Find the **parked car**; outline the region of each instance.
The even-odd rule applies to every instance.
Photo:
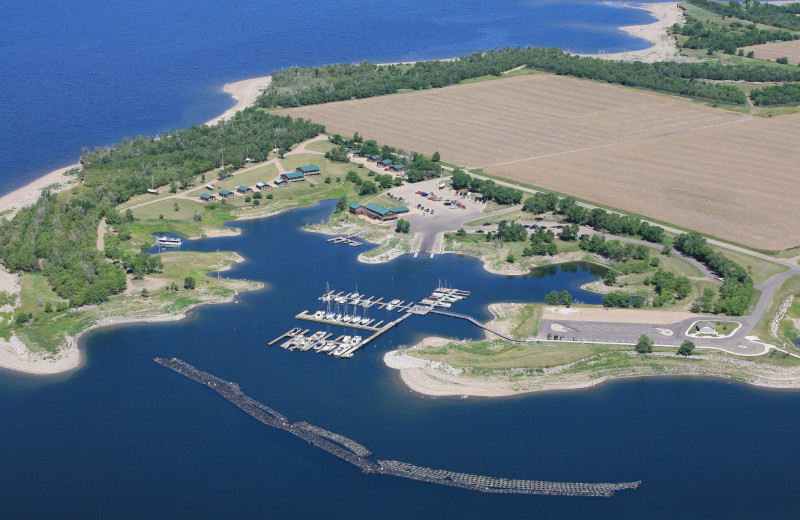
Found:
[[[483,226],[488,226],[492,225],[491,222],[485,222],[484,221]]]
[[[548,332],[547,337],[548,340],[552,340],[553,338],[553,334]]]
[[[484,232],[484,230],[480,229],[479,228],[476,232],[476,233],[483,234]]]

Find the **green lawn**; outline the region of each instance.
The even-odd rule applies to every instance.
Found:
[[[316,141],[310,144],[305,148],[308,150],[325,153],[337,147],[329,141]]]
[[[721,252],[728,258],[741,265],[747,269],[756,284],[760,284],[764,283],[773,276],[786,271],[788,267],[771,261],[762,259],[724,248],[714,246],[710,246],[716,251]]]
[[[765,314],[753,331],[762,339],[768,341],[772,339],[769,333],[769,325],[774,318],[780,307],[787,298],[792,295],[800,295],[800,275],[793,275],[783,282],[777,291]],[[793,353],[800,354],[800,349],[792,345],[789,340],[794,338],[785,336],[786,332],[792,332],[795,328],[779,328],[779,335],[782,341],[786,342],[790,349]],[[796,312],[793,307],[789,314]]]

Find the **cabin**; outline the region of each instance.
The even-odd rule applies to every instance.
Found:
[[[712,322],[708,321],[702,321],[697,323],[697,332],[703,334],[712,334],[716,333],[716,327]]]
[[[232,192],[227,190],[220,190],[219,192],[219,196],[224,199],[232,198],[236,195]]]
[[[367,161],[372,162],[377,162],[382,159],[380,155],[372,155],[367,158]]]
[[[305,166],[300,166],[294,171],[302,173],[305,175],[321,175],[320,167],[317,165],[309,165]]]
[[[352,149],[349,147],[345,147],[344,150],[345,153],[350,153]]]
[[[361,150],[360,149],[358,150],[352,151],[352,155],[356,157],[362,157],[364,156]]]
[[[402,173],[406,171],[406,166],[403,164],[395,164],[391,165],[390,170],[396,173]]]
[[[257,182],[255,186],[258,190],[262,191],[271,189],[268,183],[267,183],[261,181]]]
[[[214,195],[206,193],[200,194],[200,198],[202,202],[213,202],[217,199]]]
[[[386,168],[392,166],[393,161],[390,159],[384,159],[378,162],[379,166]]]
[[[253,190],[249,187],[245,186],[236,186],[236,191],[241,194],[245,194],[252,193]]]
[[[404,206],[389,208],[376,204],[372,203],[365,205],[354,203],[349,206],[350,213],[360,215],[364,215],[375,220],[386,221],[397,219],[402,214],[406,213],[410,210]]]
[[[281,178],[288,182],[294,182],[305,181],[305,176],[303,172],[296,171],[294,172],[290,172],[281,174]]]
[[[288,186],[288,181],[282,177],[278,177],[272,182],[279,187],[283,187]]]

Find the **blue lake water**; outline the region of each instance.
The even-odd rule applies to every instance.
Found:
[[[382,62],[450,57],[507,45],[551,45],[579,51],[610,51],[646,48],[648,43],[620,31],[619,27],[653,20],[646,11],[603,5],[600,0],[570,0],[563,2],[513,0],[444,2],[413,0],[374,2],[343,0],[338,2],[255,0],[136,2],[116,0],[82,0],[78,5],[54,0],[5,0],[0,27],[0,148],[4,155],[0,171],[0,194],[16,188],[51,170],[77,162],[81,148],[108,145],[132,135],[146,135],[205,122],[234,104],[220,89],[227,82],[264,75],[284,67],[367,60]]]
[[[580,300],[593,303],[598,297],[578,291],[581,284],[600,275],[584,266],[556,267],[523,277],[490,276],[474,259],[444,255],[434,259],[402,257],[387,265],[357,265],[355,249],[327,244],[322,237],[297,230],[305,223],[324,220],[332,206],[328,203],[264,220],[241,223],[243,236],[191,242],[184,249],[238,251],[248,260],[224,275],[265,281],[264,290],[238,295],[238,303],[199,308],[185,322],[124,326],[95,332],[86,338],[87,366],[72,374],[42,378],[0,371],[0,496],[4,518],[392,518],[509,517],[566,518],[783,518],[793,516],[799,504],[794,436],[799,424],[799,393],[760,390],[722,381],[691,378],[625,380],[582,391],[548,393],[508,399],[429,399],[410,392],[381,361],[383,351],[433,333],[473,339],[480,331],[464,322],[441,317],[412,317],[348,361],[266,347],[267,341],[295,324],[294,313],[314,308],[327,280],[338,289],[418,300],[441,280],[474,293],[453,309],[488,320],[487,303],[498,300],[541,301],[548,291],[568,289]],[[375,62],[446,57],[502,45],[552,45],[577,51],[616,51],[647,46],[616,28],[651,20],[647,13],[594,2],[504,1],[422,2],[275,2],[270,0],[137,2],[86,0],[79,3],[6,1],[0,23],[0,124],[0,194],[77,159],[81,148],[112,143],[127,135],[150,134],[208,120],[233,104],[219,89],[226,82],[264,74],[281,67],[369,59]],[[237,381],[245,392],[289,416],[351,436],[381,457],[452,470],[500,476],[567,481],[644,481],[639,489],[608,499],[487,495],[382,476],[369,476],[283,432],[264,427],[210,391],[151,362],[155,356],[177,356],[220,377]]]
[[[418,300],[446,276],[448,284],[474,292],[453,308],[488,320],[487,301],[541,301],[545,292],[567,288],[583,301],[594,302],[598,296],[581,292],[578,285],[602,276],[582,263],[511,278],[486,273],[475,259],[445,255],[432,259],[404,256],[387,265],[360,265],[354,262],[358,250],[326,243],[323,236],[299,231],[299,227],[325,218],[333,206],[327,203],[263,220],[242,222],[242,236],[190,242],[186,247],[198,250],[237,250],[248,259],[223,275],[265,281],[265,289],[239,295],[236,303],[198,308],[185,322],[130,325],[97,331],[86,338],[87,365],[73,374],[43,378],[0,373],[0,416],[7,419],[0,431],[0,445],[8,448],[0,459],[0,495],[8,518],[187,518],[409,518],[478,518],[532,515],[541,518],[775,518],[789,516],[798,502],[793,432],[800,426],[799,393],[758,390],[722,381],[693,378],[625,380],[582,391],[548,393],[504,399],[430,399],[410,392],[380,358],[389,347],[410,343],[431,333],[466,338],[480,337],[476,327],[447,317],[411,317],[348,361],[265,346],[266,342],[296,324],[294,313],[316,307],[327,280],[335,288],[391,297]],[[612,499],[490,495],[382,476],[369,476],[288,434],[261,425],[213,392],[151,362],[155,356],[177,356],[220,377],[239,382],[244,391],[295,420],[304,420],[361,441],[380,458],[402,460],[425,466],[498,476],[569,481],[644,481],[638,490],[619,493]],[[374,317],[389,316],[375,309]]]

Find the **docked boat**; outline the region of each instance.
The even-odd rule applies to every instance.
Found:
[[[343,317],[341,313],[336,313],[333,319],[335,321],[341,321]]]
[[[325,345],[317,352],[320,353],[328,353],[336,348],[336,343],[332,341],[329,341],[325,343]]]
[[[316,311],[313,316],[316,319],[321,319],[324,317],[325,313],[324,311],[320,310],[321,311]]]
[[[357,335],[352,337],[350,343],[354,346],[360,344],[362,340],[362,337]]]
[[[400,302],[400,300],[396,299],[392,300],[391,300],[389,304],[386,307],[387,310],[393,310]]]
[[[157,236],[157,245],[164,247],[180,247],[182,244],[182,239],[174,237],[164,236]]]
[[[346,351],[350,349],[352,345],[348,343],[343,343],[333,351],[332,355],[338,357],[342,356]]]
[[[315,332],[311,337],[310,335],[310,339],[314,340],[318,340],[325,336],[325,331],[317,331],[319,332]]]
[[[445,308],[449,308],[451,307],[451,303],[445,302],[446,301],[441,301],[436,304],[439,306]]]
[[[350,323],[352,319],[352,316],[350,315],[345,315],[342,319],[341,321],[344,323]]]
[[[333,320],[335,319],[335,315],[332,311],[325,316],[325,319],[329,320]]]
[[[351,321],[351,324],[357,325],[358,324],[361,322],[362,318],[358,316],[354,316]]]

